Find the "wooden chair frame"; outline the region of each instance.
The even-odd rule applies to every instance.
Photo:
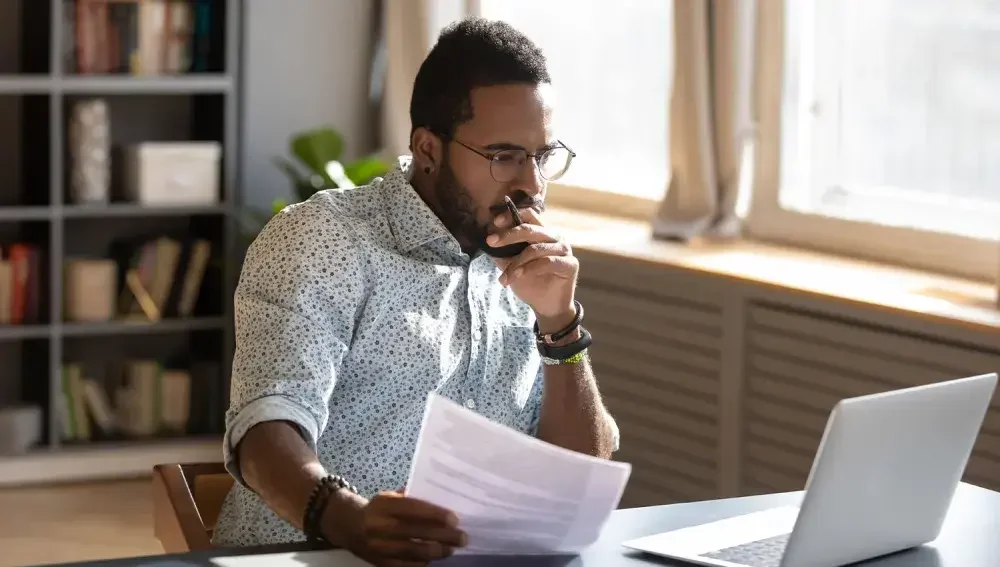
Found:
[[[155,466],[153,472],[153,499],[154,533],[167,553],[208,550],[212,549],[211,537],[222,502],[234,482],[221,463],[197,463],[193,464],[165,464]]]

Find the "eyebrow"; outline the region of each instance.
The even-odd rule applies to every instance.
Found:
[[[521,150],[528,151],[525,147],[520,145],[509,142],[496,142],[483,147],[487,150],[499,151],[506,150]],[[536,151],[544,151],[559,147],[559,141],[553,141],[541,147]]]

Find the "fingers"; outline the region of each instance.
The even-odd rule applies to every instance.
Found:
[[[517,227],[498,231],[487,238],[487,244],[494,247],[499,247],[521,242],[537,243],[552,242],[557,242],[559,239],[554,230],[545,227],[540,225],[526,223]]]
[[[386,516],[374,517],[365,531],[371,536],[396,539],[418,539],[432,542],[436,542],[453,547],[463,547],[466,543],[466,534],[456,527],[423,521],[407,520]]]
[[[376,556],[391,561],[427,562],[448,557],[454,553],[454,547],[465,546],[467,537],[458,527],[458,518],[450,511],[424,501],[403,496],[397,492],[384,492],[372,499],[365,514],[362,529],[367,548]]]
[[[525,264],[507,276],[502,284],[508,287],[520,280],[529,280],[536,277],[553,277],[572,280],[578,269],[578,262],[574,256],[543,256]]]
[[[386,515],[401,519],[405,519],[437,523],[451,527],[457,527],[458,519],[454,513],[444,508],[419,499],[405,497],[395,492],[379,494],[372,502],[378,510],[384,510]]]
[[[522,275],[526,265],[544,258],[548,258],[547,263],[553,264],[557,258],[572,256],[569,244],[561,242],[532,244],[523,252],[510,260],[504,268],[498,282],[505,286]]]
[[[428,562],[443,559],[449,557],[453,554],[453,547],[444,545],[438,542],[403,539],[380,538],[372,541],[369,546],[374,552],[381,556],[393,559],[414,562]]]
[[[518,210],[518,214],[522,222],[526,224],[531,224],[542,225],[539,215],[534,208],[523,208]],[[497,215],[494,220],[494,225],[500,228],[505,228],[512,225],[512,218],[509,212],[502,212]]]

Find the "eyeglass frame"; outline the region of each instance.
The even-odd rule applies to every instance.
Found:
[[[475,148],[451,136],[435,132],[436,135],[446,142],[450,141],[454,142],[485,159],[490,163],[490,173],[494,180],[501,183],[493,174],[492,166],[496,156],[502,152],[516,150],[525,152],[525,156],[532,159],[539,171],[539,174],[547,181],[554,181],[541,173],[541,168],[538,162],[538,158],[545,153],[554,149],[564,149],[570,153],[565,167],[556,179],[561,178],[569,168],[573,160],[577,155],[573,150],[560,140],[555,141],[557,145],[547,148],[541,152],[530,153],[525,148],[512,148],[500,150],[496,150],[491,154],[486,153]]]

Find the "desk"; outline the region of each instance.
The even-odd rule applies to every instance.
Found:
[[[580,556],[567,558],[509,558],[457,557],[435,564],[444,567],[496,567],[512,565],[531,567],[608,567],[673,566],[682,564],[629,551],[619,544],[629,539],[685,527],[776,506],[800,503],[802,492],[769,495],[620,510],[614,513],[598,541]],[[932,544],[864,563],[881,567],[994,567],[1000,564],[1000,493],[963,483],[958,489],[939,539]],[[291,548],[267,548],[263,549],[219,550],[209,552],[67,564],[82,567],[203,567],[235,566],[234,556],[256,555],[258,561],[252,561],[254,567],[269,565],[259,554],[287,550]],[[335,561],[333,554],[345,552],[303,552],[296,552],[299,566],[355,567],[359,562],[346,560]],[[215,558],[229,558],[216,564]]]

